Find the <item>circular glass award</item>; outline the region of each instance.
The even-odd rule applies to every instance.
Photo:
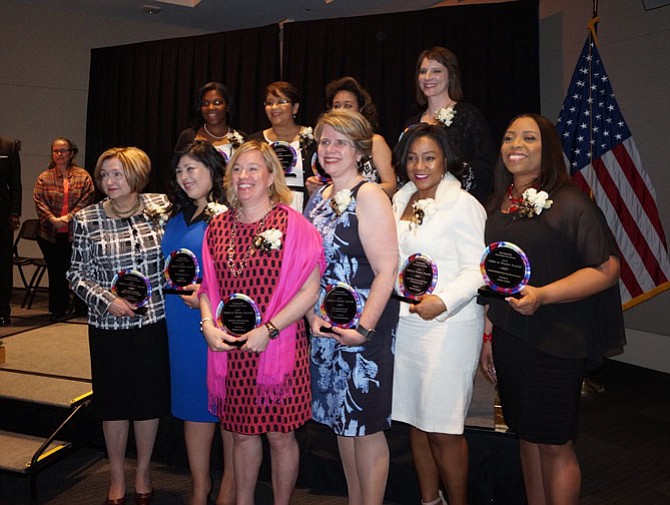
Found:
[[[484,295],[502,297],[515,296],[528,284],[531,274],[530,260],[521,248],[510,242],[499,241],[491,244],[485,249],[480,262],[480,268],[486,287],[479,293]]]
[[[331,181],[331,177],[323,168],[320,164],[318,160],[318,154],[319,153],[315,152],[312,157],[311,162],[311,166],[313,175],[317,176],[321,182],[325,184]]]
[[[166,282],[166,286],[162,291],[167,294],[185,294],[185,286],[200,282],[200,268],[196,255],[190,249],[182,248],[171,252],[166,261],[163,273]]]
[[[418,303],[420,296],[432,293],[437,283],[438,277],[438,271],[436,263],[428,255],[421,253],[416,253],[408,257],[399,273],[397,285],[399,294],[393,297],[409,303]]]
[[[345,283],[339,282],[339,283],[328,285],[322,295],[320,302],[320,313],[322,318],[327,322],[333,326],[346,329],[357,327],[363,308],[363,304],[360,296],[352,287]]]
[[[270,145],[279,159],[283,169],[285,177],[294,177],[297,175],[293,173],[294,168],[296,167],[298,154],[295,148],[288,143],[283,141],[278,141],[270,143]]]
[[[111,292],[116,295],[126,300],[132,304],[138,309],[142,308],[148,303],[151,298],[152,289],[150,281],[145,275],[138,271],[133,269],[126,269],[118,272],[112,280]]]
[[[243,335],[257,327],[261,324],[261,314],[256,302],[248,296],[241,293],[234,293],[220,302],[217,308],[216,313],[217,322],[220,328],[223,328],[230,334],[237,337]]]

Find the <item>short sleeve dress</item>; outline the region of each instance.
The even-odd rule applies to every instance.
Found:
[[[368,435],[390,428],[394,362],[393,347],[398,316],[398,302],[391,298],[376,326],[376,334],[372,340],[360,346],[343,346],[331,338],[312,337],[311,344],[312,404],[313,419],[330,427],[339,436],[361,436]],[[363,181],[352,189],[352,198],[346,210],[338,217],[331,206],[331,199],[323,199],[323,186],[311,198],[304,213],[322,235],[326,261],[326,270],[321,280],[321,293],[330,284],[342,282],[354,288],[365,302],[375,275],[364,251],[359,236],[356,209],[356,196],[362,184],[368,183]]]
[[[215,397],[210,393],[210,409],[220,420],[223,429],[247,435],[256,435],[268,432],[289,432],[295,430],[311,418],[308,342],[304,321],[299,319],[296,340],[295,363],[291,384],[293,392],[280,402],[271,403],[260,401],[257,392],[257,380],[259,365],[259,355],[235,350],[227,352],[226,394],[224,398]],[[279,281],[284,248],[273,250],[268,254],[263,253],[250,255],[241,275],[234,276],[227,264],[227,253],[236,213],[234,209],[212,218],[206,238],[206,244],[212,257],[221,299],[235,293],[242,293],[255,300],[263,317],[270,302],[273,292]],[[235,255],[240,261],[244,258],[258,230],[259,223],[248,223],[238,222],[235,243]],[[269,212],[266,218],[264,229],[279,229],[285,237],[288,220],[287,210],[278,206]]]
[[[207,345],[199,329],[200,311],[190,310],[178,295],[170,294],[165,296],[166,315],[168,334],[171,382],[171,407],[173,416],[183,420],[195,422],[216,422],[217,418],[208,411],[207,381],[206,377],[207,365]],[[163,256],[169,258],[171,253],[179,249],[187,249],[195,254],[199,265],[202,265],[202,243],[207,223],[203,218],[189,224],[186,215],[182,212],[169,220],[166,226],[162,242]]]

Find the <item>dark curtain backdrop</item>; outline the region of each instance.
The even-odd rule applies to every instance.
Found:
[[[520,0],[515,2],[438,8],[419,11],[285,24],[283,35],[283,73],[279,67],[279,29],[276,25],[246,30],[96,49],[91,54],[87,127],[86,166],[92,171],[99,154],[109,147],[133,145],[145,149],[154,163],[149,191],[164,191],[174,143],[180,131],[189,125],[194,91],[207,81],[216,80],[228,85],[235,102],[236,110],[232,125],[249,133],[269,126],[261,104],[265,85],[281,78],[292,82],[302,91],[303,101],[297,121],[312,126],[325,105],[324,88],[328,81],[344,75],[354,75],[370,92],[380,112],[381,132],[392,148],[406,118],[419,110],[415,100],[415,67],[417,55],[428,46],[443,45],[454,51],[460,61],[465,99],[480,108],[490,123],[495,138],[499,139],[508,120],[520,112],[540,112],[539,71],[538,0]]]
[[[92,50],[89,89],[87,123],[86,166],[92,172],[99,155],[106,149],[117,146],[136,146],[146,151],[152,161],[153,167],[149,191],[164,192],[168,186],[166,172],[170,166],[174,145],[179,132],[190,125],[194,94],[199,87],[210,81],[224,82],[229,89],[235,104],[232,126],[245,132],[266,120],[261,104],[265,85],[279,77],[279,57],[278,26],[273,26],[208,35],[156,41]]]
[[[284,30],[284,77],[306,91],[301,118],[307,124],[313,123],[325,107],[324,87],[330,80],[347,74],[356,77],[371,94],[380,114],[380,132],[392,147],[406,120],[420,110],[415,100],[415,70],[418,53],[431,46],[438,45],[451,49],[459,59],[465,100],[479,107],[489,121],[497,141],[509,119],[520,112],[540,112],[539,67],[538,0],[525,0],[517,2],[446,7],[401,13],[285,24]]]

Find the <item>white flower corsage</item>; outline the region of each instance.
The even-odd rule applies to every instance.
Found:
[[[331,207],[338,217],[342,215],[349,205],[352,198],[352,194],[350,189],[344,189],[337,192],[330,202]]]
[[[299,135],[300,149],[306,150],[310,148],[315,142],[314,136],[313,135],[313,131],[311,127],[306,127],[301,130]]]
[[[449,127],[452,124],[456,111],[452,106],[446,108],[442,107],[438,108],[435,112],[434,119],[439,123],[445,127]]]
[[[538,191],[532,187],[525,190],[520,201],[513,201],[513,205],[510,207],[509,212],[516,212],[518,217],[522,217],[531,218],[542,213],[543,210],[551,208],[553,200],[549,199],[547,191]]]
[[[282,244],[281,240],[283,233],[277,229],[268,229],[255,236],[253,242],[254,248],[266,254],[272,250],[276,250],[280,249]]]
[[[153,207],[146,207],[144,210],[144,214],[147,218],[150,223],[153,227],[164,227],[168,220],[170,216],[170,211],[172,206],[171,204],[166,207],[159,208]]]
[[[437,210],[434,198],[427,198],[425,199],[417,200],[412,204],[413,214],[410,225],[410,228],[414,229],[421,225],[426,217],[432,216]]]
[[[235,130],[234,130],[230,132],[228,132],[225,136],[225,137],[231,145],[233,149],[236,149],[240,147],[240,145],[244,143],[244,139],[240,133]]]
[[[209,202],[205,208],[203,212],[204,218],[207,223],[208,223],[217,215],[226,211],[229,208],[225,205],[217,202]]]

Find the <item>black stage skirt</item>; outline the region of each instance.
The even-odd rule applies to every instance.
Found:
[[[168,413],[170,406],[170,388],[167,331],[163,320],[157,323],[140,328],[124,330],[105,330],[89,326],[89,345],[91,360],[93,398],[90,409],[93,416],[103,420],[144,420],[158,418]]]
[[[578,428],[578,412],[582,382],[585,370],[586,359],[558,358],[539,351],[522,340],[499,328],[495,328],[493,342],[494,361],[498,379],[498,387],[504,418],[511,431],[521,439],[533,443],[560,445],[576,439]]]

